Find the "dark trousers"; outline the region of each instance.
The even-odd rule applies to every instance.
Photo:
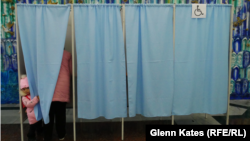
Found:
[[[66,133],[66,102],[52,102],[51,105],[49,114],[50,122],[48,124],[44,124],[44,141],[50,141],[52,140],[53,128],[54,124],[54,120],[55,120],[55,124],[56,130],[58,137],[59,138],[64,138]]]
[[[28,131],[27,137],[30,139],[36,139],[36,131],[37,133],[38,134],[42,132],[42,120],[41,120],[39,121],[34,124],[30,124],[29,133]]]

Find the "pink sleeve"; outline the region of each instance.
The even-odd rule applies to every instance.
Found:
[[[69,67],[70,73],[72,76],[72,55],[69,60]]]
[[[27,99],[29,98],[23,97],[22,98],[23,104],[28,108],[33,108],[39,101],[36,95],[32,100]]]

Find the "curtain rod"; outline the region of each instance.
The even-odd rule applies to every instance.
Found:
[[[121,6],[126,5],[124,4],[118,4]],[[71,12],[72,7],[71,5],[70,10]],[[72,5],[74,4],[69,4]],[[84,5],[84,4],[83,3],[83,5]]]

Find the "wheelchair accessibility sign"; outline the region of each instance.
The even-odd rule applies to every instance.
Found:
[[[206,4],[192,4],[192,18],[206,18]]]

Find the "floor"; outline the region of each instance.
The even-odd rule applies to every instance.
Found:
[[[110,120],[101,117],[93,120],[76,119],[76,123],[76,140],[79,141],[117,141],[121,140],[121,118],[118,118]],[[133,141],[145,141],[145,125],[152,124],[160,124],[171,125],[171,117],[166,117],[146,118],[140,115],[135,116],[137,117],[129,118],[125,118],[124,129],[124,140]],[[8,105],[3,105],[1,112],[1,141],[20,141],[20,125],[19,110]],[[175,125],[223,125],[226,123],[226,119],[225,115],[192,114],[185,116],[174,116]],[[250,100],[242,100],[240,101],[230,101],[230,116],[229,125],[250,125]],[[67,112],[67,136],[65,141],[73,141],[73,112],[71,108],[68,108],[66,114]],[[24,129],[25,140],[26,139],[26,135],[29,127],[27,119],[25,120]],[[42,141],[42,135],[38,136],[38,141]],[[54,140],[52,141],[57,141],[56,134],[54,131]]]

